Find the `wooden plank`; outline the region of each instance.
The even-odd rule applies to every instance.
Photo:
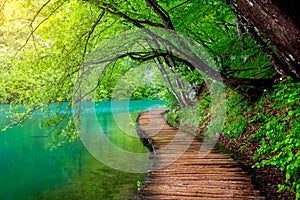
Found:
[[[144,132],[143,137],[146,137],[152,144],[154,151],[149,157],[154,161],[146,179],[143,183],[139,191],[139,197],[142,199],[173,199],[182,199],[186,200],[193,199],[205,199],[210,200],[215,199],[219,200],[232,199],[264,199],[253,186],[247,172],[243,171],[237,162],[233,160],[230,156],[213,149],[204,157],[199,157],[199,151],[203,142],[196,139],[191,135],[168,125],[163,118],[164,109],[159,109],[142,113],[138,120],[140,129]]]

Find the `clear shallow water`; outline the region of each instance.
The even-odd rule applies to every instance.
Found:
[[[84,199],[88,200],[117,199],[134,199],[136,191],[136,181],[143,179],[144,174],[133,174],[115,170],[108,167],[101,163],[88,153],[80,141],[78,141],[55,150],[50,150],[46,147],[51,138],[45,137],[35,137],[47,134],[47,130],[39,128],[38,121],[41,116],[37,113],[33,118],[25,122],[22,127],[15,127],[0,134],[0,200],[35,200],[39,199],[44,200],[69,200]],[[107,101],[100,104],[96,104],[97,118],[103,129],[112,142],[121,148],[134,152],[147,152],[146,148],[141,144],[139,138],[131,136],[122,132],[115,123],[111,111],[110,105]],[[144,110],[161,106],[165,102],[161,101],[131,101],[129,107],[129,111]],[[6,121],[3,113],[0,117],[0,128],[4,127]],[[120,105],[118,109],[120,115],[127,110]]]

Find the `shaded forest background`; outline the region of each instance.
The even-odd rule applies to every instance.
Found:
[[[180,56],[173,51],[164,51],[150,45],[139,51],[126,52],[116,56],[110,55],[112,59],[100,61],[104,64],[96,85],[89,92],[93,93],[95,101],[107,100],[127,94],[132,91],[131,99],[165,99],[169,108],[168,122],[176,126],[180,126],[202,138],[211,119],[209,85],[207,78],[226,85],[226,118],[219,142],[242,157],[245,165],[250,167],[256,180],[268,198],[293,199],[300,199],[300,134],[299,118],[300,114],[300,19],[298,14],[299,8],[295,0],[282,1],[244,0],[229,1],[215,0],[183,0],[179,1],[161,0],[118,1],[108,0],[74,0],[70,1],[58,0],[30,0],[24,1],[3,0],[0,6],[1,13],[0,40],[0,103],[11,104],[11,126],[18,125],[38,109],[43,110],[49,117],[41,126],[56,126],[56,131],[52,133],[54,144],[76,141],[78,136],[72,119],[62,122],[64,115],[49,112],[48,104],[70,102],[71,109],[77,79],[80,75],[81,67],[87,60],[91,52],[100,47],[108,38],[121,34],[125,31],[142,30],[153,27],[174,31],[189,37],[204,48],[216,67],[207,66],[205,72],[198,72],[201,67]],[[113,93],[121,78],[128,88],[118,90],[119,94]],[[168,49],[168,43],[159,42],[161,49]],[[147,76],[147,84],[135,84]],[[21,112],[15,112],[22,105],[26,105],[26,109]],[[187,49],[190,44],[183,44]]]

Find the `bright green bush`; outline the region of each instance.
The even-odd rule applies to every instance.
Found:
[[[227,111],[224,129],[223,132],[227,137],[232,138],[237,138],[241,136],[244,132],[246,128],[247,124],[247,119],[245,115],[246,111],[245,107],[247,107],[247,103],[243,96],[237,93],[233,92],[229,94],[229,98],[227,100]]]
[[[256,108],[260,108],[264,107],[265,111],[265,115],[258,113],[254,118],[252,122],[259,122],[261,125],[259,130],[253,137],[260,140],[260,147],[254,156],[255,158],[261,160],[256,163],[255,167],[261,167],[266,165],[270,165],[278,167],[281,170],[285,172],[285,184],[278,185],[280,190],[288,190],[294,192],[297,199],[300,199],[300,123],[300,83],[293,83],[289,77],[288,79],[280,84],[275,86],[273,92],[267,95],[264,101],[259,102],[260,106]]]
[[[195,128],[193,129],[202,128],[206,128],[204,127],[203,126],[204,122],[208,119],[208,113],[210,102],[210,98],[208,94],[207,93],[202,96],[201,95],[201,99],[197,101],[197,105],[193,106],[185,107],[180,108],[177,101],[175,99],[169,98],[167,99],[167,103],[166,103],[168,107],[171,106],[169,111],[167,115],[167,119],[168,123],[174,126],[179,127],[189,132],[189,128]]]

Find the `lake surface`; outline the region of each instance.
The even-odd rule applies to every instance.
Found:
[[[138,180],[143,180],[146,174],[131,173],[115,170],[103,164],[97,160],[90,154],[79,140],[73,143],[51,151],[48,146],[51,138],[38,136],[47,135],[49,130],[40,128],[39,121],[42,118],[40,113],[36,113],[32,118],[23,123],[21,127],[14,127],[4,132],[0,133],[0,200],[7,200],[85,200],[108,200],[115,199],[117,200],[134,199],[136,194],[136,184]],[[132,135],[124,134],[116,124],[113,116],[110,102],[96,103],[95,109],[99,123],[112,143],[128,151],[137,152],[147,152],[147,149],[143,146],[138,137],[133,137],[136,133],[132,133]],[[149,101],[130,101],[129,108],[114,106],[119,114],[125,113],[129,110],[130,112],[150,109],[160,107],[164,104],[164,101]],[[0,114],[0,128],[3,128],[7,122],[5,115]],[[1,105],[0,108],[8,107],[6,105]]]

